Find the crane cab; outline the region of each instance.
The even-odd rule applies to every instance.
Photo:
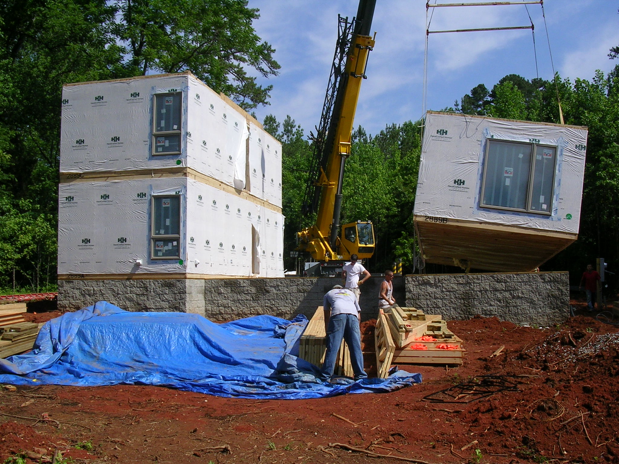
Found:
[[[359,221],[343,225],[341,231],[341,235],[339,239],[340,245],[346,250],[340,249],[339,254],[348,258],[353,254],[357,254],[360,259],[367,259],[372,257],[375,247],[375,242],[373,224],[369,221]]]

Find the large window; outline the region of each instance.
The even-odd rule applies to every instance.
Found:
[[[552,211],[552,203],[556,157],[556,147],[531,143],[512,142],[489,139],[487,145],[485,158],[481,200],[481,207],[530,212],[538,214],[550,215]]]
[[[151,246],[151,257],[154,259],[171,259],[180,258],[180,196],[176,195],[170,195],[166,196],[152,196]]]
[[[181,154],[181,148],[182,107],[182,93],[171,93],[154,95],[153,128],[153,155],[160,155]]]

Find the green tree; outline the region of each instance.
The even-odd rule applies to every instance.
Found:
[[[494,87],[493,92],[495,96],[488,110],[488,115],[501,118],[520,120],[525,120],[527,117],[526,105],[524,96],[520,90],[510,81],[507,81]]]
[[[249,110],[260,104],[267,104],[271,86],[264,87],[257,84],[256,78],[249,74],[247,68],[252,68],[265,77],[276,74],[280,67],[273,57],[274,49],[258,37],[252,26],[253,21],[259,18],[258,9],[247,8],[248,0],[115,0],[109,3],[116,9],[116,21],[110,29],[122,46],[125,76],[144,75],[149,72],[173,73],[189,70],[210,87],[231,97],[244,108]]]

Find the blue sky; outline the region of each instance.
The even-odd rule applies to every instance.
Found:
[[[335,45],[338,13],[351,19],[356,13],[359,0],[249,0],[249,6],[260,10],[261,18],[253,23],[259,35],[276,49],[275,57],[282,67],[279,75],[259,82],[273,85],[269,106],[257,109],[256,114],[261,122],[266,114],[273,114],[282,122],[288,114],[303,127],[306,135],[318,125]],[[363,83],[354,126],[362,125],[369,134],[376,134],[389,124],[422,118],[424,95],[423,88],[426,17],[425,0],[377,0],[372,30],[376,35],[375,50],[371,53],[367,73],[368,79]],[[490,89],[506,74],[518,74],[528,79],[537,77],[532,35],[530,30],[513,31],[430,34],[428,50],[428,82],[426,108],[436,111],[452,105],[480,82]],[[564,78],[591,80],[597,68],[608,73],[619,61],[607,58],[610,47],[619,45],[619,0],[544,0],[544,9],[555,70]],[[531,24],[524,5],[511,6],[455,7],[434,9],[430,30],[525,26]],[[539,77],[550,80],[553,74],[541,5],[527,5],[534,25]],[[456,3],[456,0],[431,0],[431,3]],[[470,3],[472,0],[458,0],[457,3]]]

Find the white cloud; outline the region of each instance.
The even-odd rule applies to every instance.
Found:
[[[619,45],[619,31],[615,25],[607,24],[602,29],[598,29],[587,34],[587,40],[580,43],[579,48],[566,53],[561,61],[561,66],[559,72],[563,78],[569,77],[572,81],[577,78],[591,80],[596,70],[601,70],[606,73],[610,71],[618,64],[616,60],[609,60],[608,55],[610,48],[614,47]]]

